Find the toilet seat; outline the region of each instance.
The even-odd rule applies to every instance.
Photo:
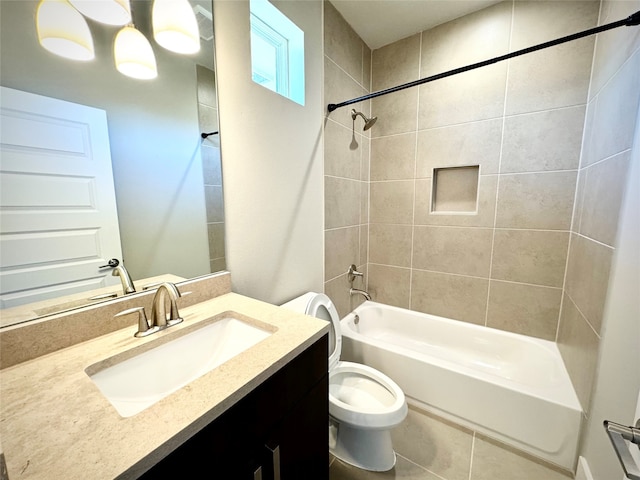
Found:
[[[320,293],[310,292],[283,305],[284,306],[330,322],[329,354],[329,414],[336,419],[364,429],[385,429],[397,425],[406,417],[407,407],[404,393],[394,381],[376,369],[359,363],[340,361],[342,346],[342,339],[339,315],[329,297]]]
[[[329,372],[329,414],[339,420],[343,419],[355,426],[365,429],[389,428],[401,423],[406,416],[407,410],[404,394],[395,382],[378,370],[365,365],[351,362],[341,361]]]

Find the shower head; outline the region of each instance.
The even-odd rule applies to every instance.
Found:
[[[361,116],[363,119],[365,123],[363,128],[363,132],[369,129],[374,125],[377,120],[377,117],[375,117],[367,118],[363,113],[359,112],[352,108],[351,115],[354,122],[357,116]]]

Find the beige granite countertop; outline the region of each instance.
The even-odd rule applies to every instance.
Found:
[[[135,478],[224,412],[231,406],[328,331],[326,322],[233,293],[229,293],[180,310],[185,322],[145,338],[133,338],[136,325],[0,370],[0,436],[10,479],[90,479]],[[167,338],[223,312],[235,312],[269,326],[276,331],[269,337],[133,417],[122,418],[85,373],[86,367],[128,350]]]

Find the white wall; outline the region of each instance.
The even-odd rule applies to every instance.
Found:
[[[245,0],[214,2],[214,24],[216,35],[216,58],[218,78],[225,212],[227,267],[232,273],[233,291],[278,305],[305,291],[322,291],[323,285],[323,118],[322,5],[321,1],[273,1],[275,5],[304,32],[306,99],[305,106],[301,106],[251,81],[249,3]]]

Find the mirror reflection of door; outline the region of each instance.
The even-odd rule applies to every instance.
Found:
[[[106,114],[104,110],[1,87],[0,170],[1,207],[0,214],[0,289],[1,309],[120,283],[119,279],[111,276],[111,269],[99,270],[109,257],[122,258]]]

